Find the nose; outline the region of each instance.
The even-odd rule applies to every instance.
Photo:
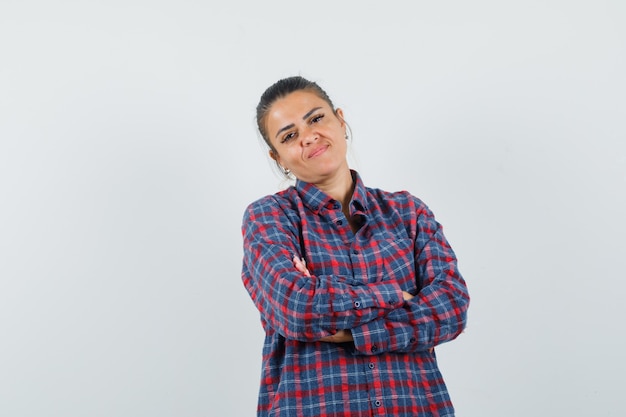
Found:
[[[304,146],[307,146],[314,142],[318,140],[318,135],[316,131],[314,129],[308,128],[301,137],[303,138],[302,142]]]

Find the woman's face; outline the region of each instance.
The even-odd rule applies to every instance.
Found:
[[[306,91],[296,91],[276,101],[269,110],[265,121],[266,131],[275,151],[270,151],[270,155],[283,167],[290,170],[298,179],[314,184],[323,183],[349,170],[346,158],[347,145],[345,137],[346,129],[342,111],[338,108],[335,114],[326,101],[320,98],[314,93]]]

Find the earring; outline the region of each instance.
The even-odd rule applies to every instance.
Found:
[[[290,174],[290,170],[287,168],[283,168],[283,172],[285,176],[289,176]]]
[[[349,140],[349,138],[346,132],[345,134],[345,140]]]

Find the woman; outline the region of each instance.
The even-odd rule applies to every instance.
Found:
[[[257,108],[258,128],[268,147],[270,156],[287,176],[296,176],[295,186],[256,201],[246,209],[243,221],[244,254],[242,276],[244,284],[258,310],[266,333],[258,408],[258,416],[454,416],[454,410],[436,362],[434,346],[458,337],[465,325],[469,298],[465,283],[457,268],[456,258],[431,212],[420,200],[406,192],[393,193],[366,187],[358,173],[349,168],[346,156],[347,127],[343,113],[317,84],[299,76],[279,80],[265,91]]]

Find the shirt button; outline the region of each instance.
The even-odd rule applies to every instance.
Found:
[[[373,353],[377,352],[378,349],[376,345],[373,345],[371,348],[371,352]]]
[[[416,338],[415,337],[411,337],[409,340],[410,343],[413,344],[416,342]]]
[[[369,363],[368,365],[369,369],[374,369],[375,367],[374,363]]]
[[[358,309],[358,307],[359,309],[361,305],[360,301],[355,301],[354,303],[354,307]]]
[[[333,206],[334,209],[339,209],[339,204],[337,203],[336,202]]]
[[[343,224],[342,220],[339,220],[335,223],[338,225],[342,225]]]
[[[396,304],[397,300],[394,298],[390,298],[388,301],[390,305]]]
[[[377,400],[375,402],[375,406],[378,407],[380,407],[382,405],[381,401]]]
[[[352,253],[356,255],[360,253],[359,252],[358,250],[353,250],[353,252]]]

